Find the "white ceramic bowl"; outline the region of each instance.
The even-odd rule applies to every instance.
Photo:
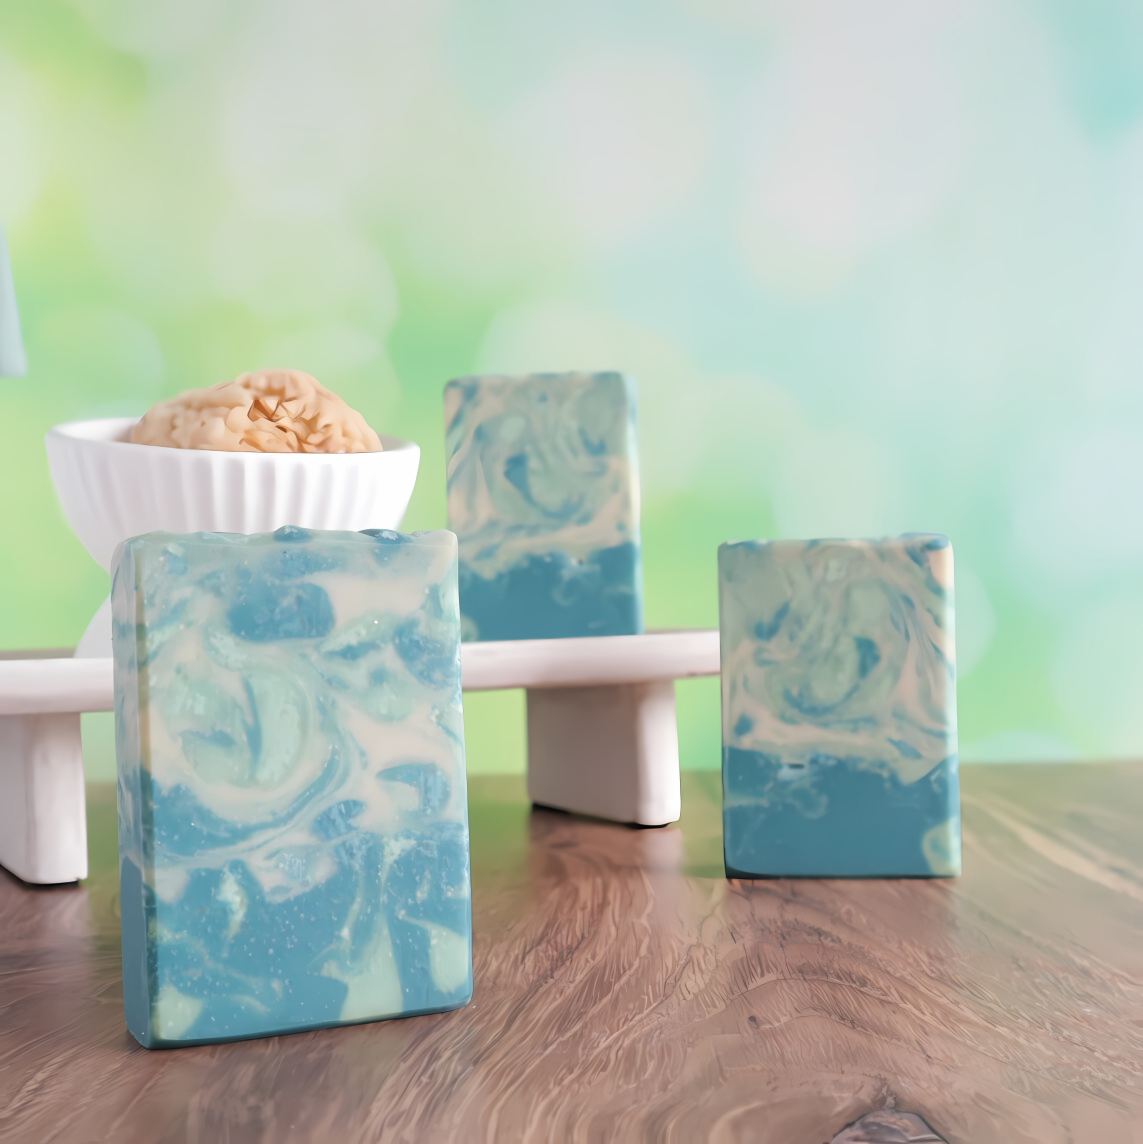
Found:
[[[273,454],[180,449],[130,443],[127,436],[136,418],[108,418],[58,424],[47,433],[46,444],[51,474],[68,522],[94,559],[108,572],[116,545],[127,538],[159,530],[182,533],[201,531],[247,533],[268,532],[287,524],[310,528],[359,531],[368,528],[397,528],[407,507],[419,468],[420,450],[416,443],[382,436],[383,452],[346,454]]]

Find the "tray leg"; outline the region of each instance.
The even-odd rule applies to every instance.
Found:
[[[88,876],[85,793],[79,713],[0,716],[0,863],[25,882],[45,884],[71,882]]]
[[[625,823],[659,826],[679,819],[681,803],[674,682],[662,682],[577,688],[531,689],[527,692],[528,748],[528,794],[533,803]]]

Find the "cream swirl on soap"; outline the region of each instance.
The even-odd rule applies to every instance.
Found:
[[[242,374],[233,381],[183,392],[171,400],[154,405],[131,431],[130,440],[134,443],[177,448],[243,452],[340,454],[382,451],[380,438],[359,413],[309,375],[299,370],[268,369]]]
[[[860,759],[862,768],[890,771],[907,784],[918,780],[956,752],[955,660],[952,549],[944,536],[921,534],[880,540],[760,541],[727,542],[719,551],[724,746],[764,752],[800,763],[815,756]]]
[[[559,552],[581,559],[598,550],[637,541],[640,505],[634,419],[635,395],[633,382],[620,373],[568,373],[512,377],[493,375],[457,379],[446,385],[444,397],[448,462],[448,510],[450,526],[461,542],[461,560],[487,578],[503,572],[524,557]]]

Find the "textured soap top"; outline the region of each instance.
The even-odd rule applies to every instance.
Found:
[[[448,465],[448,515],[460,545],[461,606],[466,639],[533,638],[634,633],[643,630],[635,390],[631,379],[616,372],[467,377],[448,384],[444,395]]]
[[[113,601],[125,992],[129,1028],[144,1044],[176,1044],[247,1036],[456,1007],[471,994],[469,867],[460,677],[455,537],[449,532],[361,534],[284,529],[265,536],[151,534],[120,545],[115,562]]]
[[[728,865],[737,842],[764,853],[771,840],[796,849],[799,830],[809,852],[818,829],[829,835],[815,856],[828,864],[831,845],[838,874],[878,871],[846,868],[845,837],[868,856],[877,841],[877,828],[861,843],[863,827],[884,818],[882,836],[888,844],[894,828],[915,851],[916,869],[882,869],[882,873],[951,873],[959,870],[959,825],[956,819],[956,718],[951,545],[943,535],[912,535],[880,540],[752,541],[724,544],[719,550],[725,806],[758,808],[754,828],[738,830],[731,814],[727,821]]]

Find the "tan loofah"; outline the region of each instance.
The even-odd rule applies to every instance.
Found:
[[[131,442],[167,447],[235,451],[325,453],[353,453],[382,451],[381,441],[359,413],[309,375],[301,371],[268,369],[242,374],[233,381],[183,392],[171,400],[154,405],[131,431]]]

